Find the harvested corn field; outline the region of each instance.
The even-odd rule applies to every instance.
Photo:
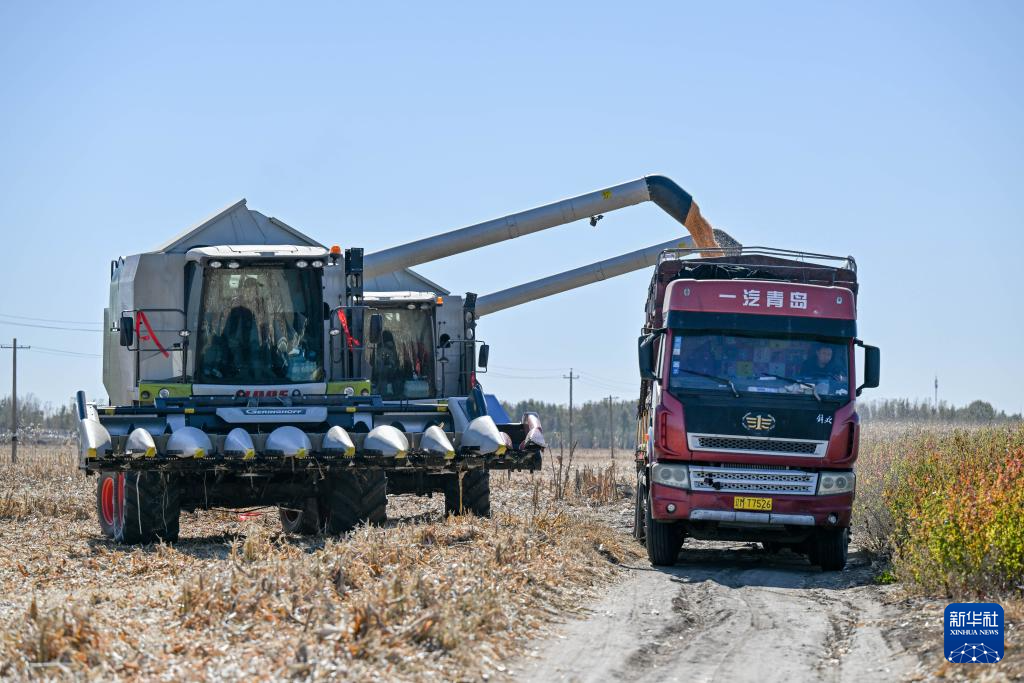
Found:
[[[441,499],[391,497],[387,527],[361,527],[346,536],[305,538],[283,534],[275,512],[251,515],[212,511],[183,515],[178,544],[119,547],[101,536],[94,518],[95,480],[76,472],[74,447],[70,447],[25,449],[17,466],[3,465],[0,498],[0,582],[0,678],[69,677],[88,679],[233,679],[332,678],[410,680],[478,679],[501,673],[524,642],[553,620],[586,604],[596,588],[616,578],[618,563],[637,561],[640,548],[611,526],[601,501],[621,500],[629,491],[610,470],[585,457],[554,501],[552,472],[492,476],[493,519],[444,517]]]

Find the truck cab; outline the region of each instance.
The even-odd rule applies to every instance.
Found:
[[[660,257],[649,293],[646,325],[638,343],[642,384],[638,423],[636,529],[655,564],[673,564],[685,537],[762,542],[770,550],[789,548],[806,554],[825,569],[840,569],[846,563],[859,436],[856,396],[865,388],[878,385],[879,352],[858,340],[856,314],[856,265],[853,259],[748,247],[723,256],[696,258],[691,250],[669,250]],[[863,347],[863,382],[857,385],[857,355]]]

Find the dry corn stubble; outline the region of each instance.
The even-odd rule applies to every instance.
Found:
[[[392,498],[388,510],[394,521],[387,528],[361,528],[340,539],[307,539],[281,534],[274,514],[241,521],[236,514],[214,511],[183,515],[181,543],[121,549],[100,538],[93,516],[95,479],[76,474],[72,447],[56,449],[23,449],[18,466],[3,465],[0,492],[6,501],[0,521],[0,538],[10,551],[0,555],[0,678],[67,677],[90,679],[278,679],[288,677],[419,680],[426,676],[445,679],[472,679],[502,670],[508,658],[521,652],[524,640],[584,603],[594,587],[614,577],[616,561],[638,560],[638,547],[602,520],[607,500],[622,504],[629,477],[599,453],[581,453],[562,502],[552,500],[544,473],[491,476],[495,519],[442,518],[440,499]]]

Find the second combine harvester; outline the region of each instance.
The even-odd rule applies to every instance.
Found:
[[[377,252],[326,247],[280,221],[247,209],[244,199],[152,251],[112,261],[109,306],[105,309],[104,380],[110,406],[99,406],[79,392],[80,468],[97,476],[96,510],[102,532],[122,543],[177,539],[181,510],[278,506],[283,528],[297,533],[343,532],[363,521],[384,521],[387,493],[444,493],[446,512],[489,515],[489,469],[538,469],[545,444],[538,416],[530,414],[513,423],[493,396],[484,394],[475,375],[487,365],[488,350],[475,331],[480,316],[654,264],[664,248],[719,246],[690,195],[662,175],[647,177]],[[607,212],[652,200],[693,234],[493,294],[456,296],[409,269],[413,266],[582,219],[595,223]]]

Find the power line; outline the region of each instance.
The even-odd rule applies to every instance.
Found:
[[[624,391],[638,391],[638,386],[631,385],[624,383],[613,383],[593,380],[586,376],[584,376],[579,380],[583,383],[589,386],[605,390]]]
[[[12,318],[38,322],[61,323],[80,325],[89,325],[102,326],[103,322],[91,321],[70,321],[59,319],[40,318],[36,317],[24,316],[12,314],[0,313],[0,317]]]
[[[57,349],[53,349],[45,347],[34,347],[30,350],[46,355],[66,357],[89,358],[102,358],[102,354],[83,352],[78,352],[69,350]]]
[[[601,377],[579,369],[578,373],[582,376],[581,381],[588,385],[600,388],[623,391],[637,389],[636,385],[626,381],[616,380]],[[559,379],[554,375],[521,375],[515,370],[529,371],[529,368],[514,368],[507,366],[490,366],[494,368],[511,372],[492,371],[488,373],[495,377],[506,379]],[[544,371],[544,368],[535,368],[534,371]]]
[[[622,379],[613,378],[600,375],[590,372],[582,370],[580,372],[598,380],[607,382],[612,383],[623,383]]]
[[[498,372],[489,371],[484,374],[503,379],[522,380],[558,379],[558,376],[551,375],[545,376],[532,376],[510,375]]]
[[[14,326],[56,330],[65,331],[96,332],[102,332],[103,330],[99,328],[84,328],[42,324],[36,323],[19,322],[4,320],[0,320],[0,325]]]

